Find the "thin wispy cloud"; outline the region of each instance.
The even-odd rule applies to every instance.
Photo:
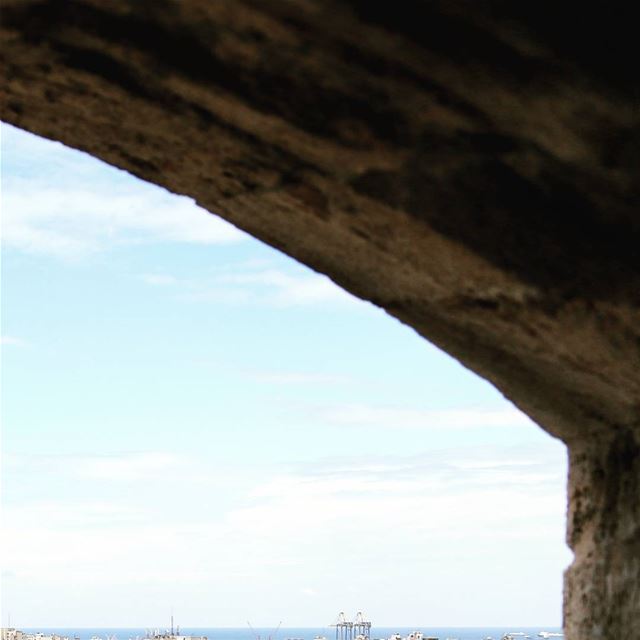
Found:
[[[249,237],[229,223],[199,208],[192,199],[174,195],[161,188],[133,178],[126,173],[57,143],[45,140],[3,124],[2,129],[3,152],[13,160],[3,166],[3,211],[2,230],[4,247],[38,255],[46,255],[67,260],[79,260],[95,253],[130,244],[184,244],[211,245],[237,243]]]
[[[5,246],[30,253],[43,254],[65,259],[80,259],[94,253],[127,244],[226,244],[242,241],[246,235],[225,221],[199,208],[191,199],[175,196],[149,185],[134,190],[128,187],[110,189],[99,184],[90,184],[68,188],[56,188],[46,185],[39,185],[37,181],[9,177],[5,181],[3,197],[3,239]]]
[[[442,496],[450,495],[460,500],[478,491],[497,490],[507,487],[518,490],[524,487],[531,487],[531,494],[550,491],[558,482],[563,480],[563,461],[553,451],[542,449],[534,454],[494,447],[493,451],[484,450],[476,454],[458,449],[423,453],[412,457],[402,456],[383,456],[376,463],[375,459],[344,458],[315,465],[313,469],[299,469],[279,478],[273,484],[258,488],[256,495],[275,497],[284,494],[280,482],[295,488],[295,492],[301,495],[318,492],[331,493],[341,497],[376,496],[424,496],[431,494]],[[475,466],[472,461],[485,458],[483,466]],[[494,459],[488,462],[485,457],[493,455]]]
[[[257,304],[281,307],[318,306],[323,304],[338,305],[362,305],[366,304],[345,291],[324,275],[312,273],[288,272],[277,269],[266,269],[252,272],[215,274],[207,280],[193,281],[186,283],[189,290],[183,296],[186,300],[200,302],[226,302],[242,304]]]
[[[11,454],[6,457],[5,463],[13,472],[30,473],[62,475],[82,480],[103,480],[115,482],[124,482],[159,479],[171,472],[181,472],[193,468],[192,464],[177,454],[161,451],[88,454]]]
[[[139,453],[116,455],[110,456],[106,455],[85,457],[76,467],[76,472],[88,478],[105,479],[114,479],[120,481],[128,481],[150,479],[172,471],[176,471],[185,465],[183,460],[174,454],[163,452],[144,452]]]
[[[188,199],[162,195],[153,198],[125,193],[104,193],[93,191],[44,190],[16,192],[10,184],[4,195],[5,214],[3,232],[7,246],[31,252],[49,254],[58,257],[79,257],[105,249],[112,245],[130,243],[180,243],[213,244],[234,242],[242,239],[243,234],[229,224],[216,217],[207,214]]]
[[[135,506],[119,501],[38,502],[11,506],[4,512],[9,524],[6,531],[7,569],[18,580],[36,581],[40,585],[55,585],[62,574],[76,589],[134,584],[143,589],[168,589],[176,583],[207,593],[207,597],[189,596],[206,611],[211,593],[226,593],[233,583],[247,593],[247,580],[260,591],[276,578],[290,580],[301,598],[330,598],[320,608],[331,605],[331,572],[341,566],[360,566],[370,594],[376,592],[369,579],[373,567],[390,583],[420,576],[428,567],[432,579],[443,583],[462,563],[465,571],[492,571],[509,548],[511,553],[550,540],[562,541],[565,503],[562,492],[557,490],[564,471],[564,459],[552,443],[539,448],[485,447],[482,451],[457,449],[404,456],[357,457],[345,456],[272,470],[217,516],[204,521],[176,518],[147,504]],[[197,504],[207,499],[207,488],[190,487],[189,496]],[[439,552],[457,545],[456,555],[439,558]],[[352,585],[362,591],[363,584],[352,574]],[[300,567],[304,567],[305,581],[300,584]],[[483,467],[474,466],[475,459],[486,461]],[[187,466],[199,461],[186,459]],[[136,454],[140,463],[148,459]],[[520,560],[520,572],[527,563]]]
[[[290,306],[302,304],[318,304],[328,302],[349,302],[357,300],[338,286],[325,276],[314,274],[292,274],[276,269],[268,269],[247,273],[226,274],[218,277],[217,281],[222,284],[226,284],[238,287],[244,287],[262,290],[269,301],[282,306]]]
[[[328,305],[332,307],[371,308],[371,305],[353,296],[330,280],[327,276],[316,273],[300,265],[288,270],[281,269],[262,264],[242,263],[223,267],[210,274],[194,276],[181,276],[170,273],[148,273],[139,275],[139,279],[149,285],[171,288],[171,295],[175,295],[181,301],[237,305],[255,305],[284,308]]]
[[[4,346],[8,346],[23,347],[28,346],[29,343],[25,340],[16,336],[4,335],[0,337],[0,344]]]
[[[40,502],[9,506],[5,509],[10,515],[13,525],[23,530],[41,527],[52,530],[108,528],[126,527],[138,524],[142,521],[142,514],[132,506],[114,502],[109,502],[98,500],[88,500],[80,502],[66,502],[49,500]]]
[[[324,420],[331,424],[358,427],[375,427],[389,429],[414,429],[421,430],[444,429],[461,429],[495,427],[508,427],[534,424],[525,414],[512,407],[489,409],[481,407],[455,408],[441,410],[386,407],[359,404],[342,406],[326,409],[323,414]]]
[[[246,378],[260,382],[269,383],[279,385],[299,384],[303,385],[307,384],[316,385],[329,385],[346,384],[352,382],[352,379],[347,376],[342,375],[319,373],[300,371],[252,371],[244,373]]]
[[[175,277],[170,275],[164,274],[143,274],[140,278],[142,281],[153,286],[171,286],[179,283],[179,280]]]
[[[406,544],[418,537],[466,536],[466,524],[472,522],[477,536],[492,535],[495,540],[514,537],[537,538],[550,529],[561,535],[565,506],[563,497],[556,487],[564,482],[565,462],[552,445],[536,451],[499,447],[479,452],[454,450],[410,456],[383,456],[376,460],[345,457],[278,475],[253,490],[255,504],[234,511],[228,518],[237,527],[259,527],[264,535],[278,537],[283,528],[294,527],[296,522],[312,522],[319,535],[330,530],[333,535],[357,535],[378,540],[383,545]],[[477,468],[468,462],[489,456],[493,462]],[[500,514],[500,529],[495,528],[496,514]]]

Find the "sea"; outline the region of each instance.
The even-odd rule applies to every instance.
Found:
[[[387,639],[398,632],[404,639],[409,633],[420,631],[426,636],[436,637],[440,640],[485,640],[489,638],[500,640],[507,632],[523,632],[530,636],[532,640],[539,640],[538,634],[542,631],[558,633],[562,628],[545,626],[531,627],[506,626],[498,627],[432,627],[426,625],[414,627],[372,627],[371,639]],[[327,627],[321,628],[280,628],[276,635],[274,628],[255,628],[253,633],[246,627],[242,628],[201,628],[180,626],[180,635],[206,636],[207,640],[258,640],[288,640],[313,640],[317,636],[324,637],[328,640],[335,640],[335,629]],[[30,633],[41,631],[45,633],[53,633],[81,640],[90,640],[97,637],[103,640],[111,639],[114,635],[116,640],[142,640],[146,630],[139,628],[30,628],[21,630]]]

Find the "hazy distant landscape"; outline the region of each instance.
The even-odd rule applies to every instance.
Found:
[[[433,627],[417,625],[410,627],[378,627],[372,629],[372,639],[386,639],[398,633],[404,637],[417,629],[421,630],[425,636],[433,635],[442,640],[484,640],[488,637],[498,640],[509,631],[523,632],[538,640],[539,631],[558,632],[562,630],[558,627],[519,627],[515,625],[509,625],[486,627]],[[281,628],[274,636],[274,627],[268,628],[254,628],[254,630],[261,640],[288,640],[313,640],[317,635],[332,640],[336,634],[332,627]],[[117,640],[128,640],[144,634],[144,630],[133,628],[60,628],[48,630],[71,637],[77,636],[80,640],[89,640],[96,635],[102,638],[115,635]],[[181,628],[181,633],[206,636],[208,640],[256,640],[256,636],[246,627],[232,628],[202,627],[204,628]],[[31,632],[38,631],[31,628]]]

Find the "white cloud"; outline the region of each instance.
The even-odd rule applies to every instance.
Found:
[[[341,375],[296,371],[255,371],[246,373],[246,377],[260,382],[276,384],[314,384],[327,384],[331,385],[336,384],[343,384],[351,382],[350,377]]]
[[[317,274],[301,275],[288,273],[275,269],[268,269],[251,273],[229,274],[219,277],[218,281],[239,286],[252,285],[257,285],[269,292],[268,297],[272,302],[285,306],[304,304],[313,304],[327,302],[348,302],[356,299],[325,276]]]
[[[563,491],[565,461],[558,442],[534,449],[493,448],[440,451],[411,456],[347,457],[304,465],[268,474],[239,500],[213,518],[197,520],[156,511],[149,505],[106,500],[9,505],[5,510],[7,570],[16,576],[14,581],[30,585],[29,590],[52,588],[62,580],[76,590],[101,588],[110,591],[161,593],[172,599],[176,583],[203,617],[210,611],[211,594],[227,594],[236,589],[256,607],[269,592],[279,599],[285,591],[293,604],[320,600],[319,612],[324,615],[349,595],[335,585],[335,575],[347,575],[355,593],[385,598],[385,587],[375,578],[382,575],[386,584],[418,581],[428,572],[431,581],[455,588],[462,570],[472,585],[497,571],[495,567],[516,562],[522,575],[535,575],[538,552],[523,558],[523,549],[549,549],[557,576],[545,575],[542,589],[549,589],[549,579],[559,584],[562,564],[568,562],[570,553],[551,551],[562,546],[565,503]],[[65,595],[54,589],[52,605],[64,605]],[[207,489],[195,497],[196,502],[207,500]],[[482,467],[473,463],[484,459]]]
[[[164,274],[144,274],[141,276],[141,280],[148,284],[155,286],[169,286],[177,284],[180,281],[175,277],[170,275]]]
[[[352,548],[355,539],[362,546],[379,547],[381,553],[387,548],[417,549],[428,540],[442,541],[490,538],[494,541],[514,539],[537,539],[563,535],[565,461],[556,443],[535,451],[501,449],[473,452],[448,451],[403,458],[386,456],[375,461],[354,458],[320,464],[274,477],[253,490],[254,504],[234,511],[227,519],[238,531],[260,530],[263,539],[280,540],[285,544],[288,532],[297,530],[301,523],[310,523],[305,529],[306,544],[319,544],[322,539],[343,540],[344,548]],[[471,464],[477,458],[494,458],[495,464],[476,467]]]
[[[141,517],[137,510],[131,506],[121,504],[95,500],[75,503],[50,500],[43,502],[15,505],[6,507],[6,513],[11,515],[8,519],[14,526],[25,531],[38,528],[54,530],[109,528],[129,526],[140,521]]]
[[[1,129],[3,152],[2,236],[5,246],[33,253],[45,254],[66,259],[76,259],[123,244],[146,243],[224,244],[241,241],[248,236],[227,222],[198,207],[192,199],[172,194],[161,188],[139,180],[88,155],[3,124]]]
[[[88,478],[103,479],[115,479],[121,481],[127,481],[148,479],[160,476],[167,472],[174,470],[183,466],[183,461],[174,454],[162,452],[145,452],[129,454],[96,456],[85,457],[76,465],[76,473]]]
[[[168,473],[192,468],[188,461],[174,453],[158,451],[141,452],[92,454],[43,455],[37,454],[8,455],[5,462],[13,473],[34,474],[53,473],[57,476],[63,475],[82,480],[104,480],[116,482],[126,482],[144,480],[160,479]]]
[[[501,409],[471,408],[437,410],[423,409],[410,409],[390,407],[379,407],[364,405],[348,405],[329,409],[324,414],[324,419],[330,423],[347,426],[380,427],[392,429],[460,429],[492,427],[506,427],[534,424],[527,416],[513,407]]]
[[[220,244],[237,242],[245,238],[245,234],[228,223],[198,207],[191,199],[175,196],[149,185],[140,184],[130,187],[108,188],[108,185],[90,184],[83,187],[62,188],[18,178],[6,179],[3,197],[3,240],[6,246],[33,253],[42,253],[62,258],[75,259],[121,244],[142,243],[169,243]]]
[[[185,288],[189,290],[183,297],[190,301],[211,302],[223,302],[241,304],[263,304],[279,307],[291,307],[328,304],[370,305],[353,296],[334,283],[326,276],[317,273],[287,272],[277,269],[270,268],[254,271],[239,271],[235,273],[224,272],[216,274],[207,280],[184,282]]]
[[[234,304],[259,304],[278,307],[292,307],[326,305],[358,305],[371,307],[371,305],[353,296],[331,281],[327,276],[316,273],[298,264],[286,270],[271,267],[266,260],[257,260],[219,266],[209,275],[194,277],[179,277],[173,274],[161,273],[146,273],[139,276],[142,281],[153,286],[168,286],[179,285],[179,295],[182,300],[197,302],[208,302]]]
[[[29,345],[26,341],[18,337],[5,335],[0,338],[0,344],[8,346],[16,346],[20,347]]]

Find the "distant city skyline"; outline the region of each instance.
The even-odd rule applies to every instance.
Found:
[[[344,292],[330,281],[195,206],[191,200],[144,183],[81,153],[2,125],[2,370],[2,475],[4,535],[2,614],[19,627],[163,627],[172,608],[185,627],[268,627],[286,617],[288,627],[324,627],[338,611],[365,611],[376,625],[487,626],[506,624],[557,626],[561,621],[562,573],[572,557],[565,544],[565,447],[542,431],[487,383],[381,310]]]

